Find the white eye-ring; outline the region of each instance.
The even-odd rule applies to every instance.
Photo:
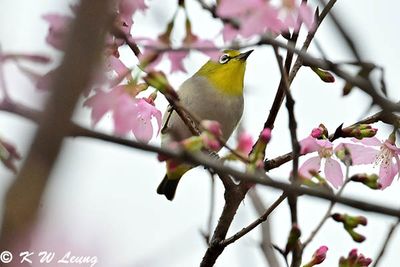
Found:
[[[229,55],[225,54],[224,54],[220,57],[219,62],[219,63],[224,64],[226,63],[231,59]]]

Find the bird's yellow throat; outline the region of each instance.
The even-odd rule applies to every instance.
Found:
[[[210,60],[204,65],[200,69],[195,75],[204,76],[215,88],[215,89],[227,95],[232,95],[234,96],[243,94],[243,90],[244,76],[246,65],[246,58],[240,58],[240,52],[236,50],[226,50],[225,53],[228,57],[226,63],[217,62]]]

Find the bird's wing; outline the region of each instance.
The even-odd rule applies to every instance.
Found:
[[[168,105],[167,110],[164,116],[165,118],[164,123],[162,127],[161,132],[162,134],[166,134],[167,133],[169,129],[168,124],[170,120],[172,114],[174,110],[174,108],[170,105]]]

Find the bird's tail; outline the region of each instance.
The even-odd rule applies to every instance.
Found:
[[[157,189],[157,193],[163,195],[165,195],[168,200],[172,201],[175,195],[176,189],[180,179],[168,179],[167,173],[159,185]]]

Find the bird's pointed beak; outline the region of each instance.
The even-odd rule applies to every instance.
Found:
[[[249,51],[242,53],[237,56],[237,58],[243,61],[247,61],[246,60],[248,57],[254,50],[249,50]]]

